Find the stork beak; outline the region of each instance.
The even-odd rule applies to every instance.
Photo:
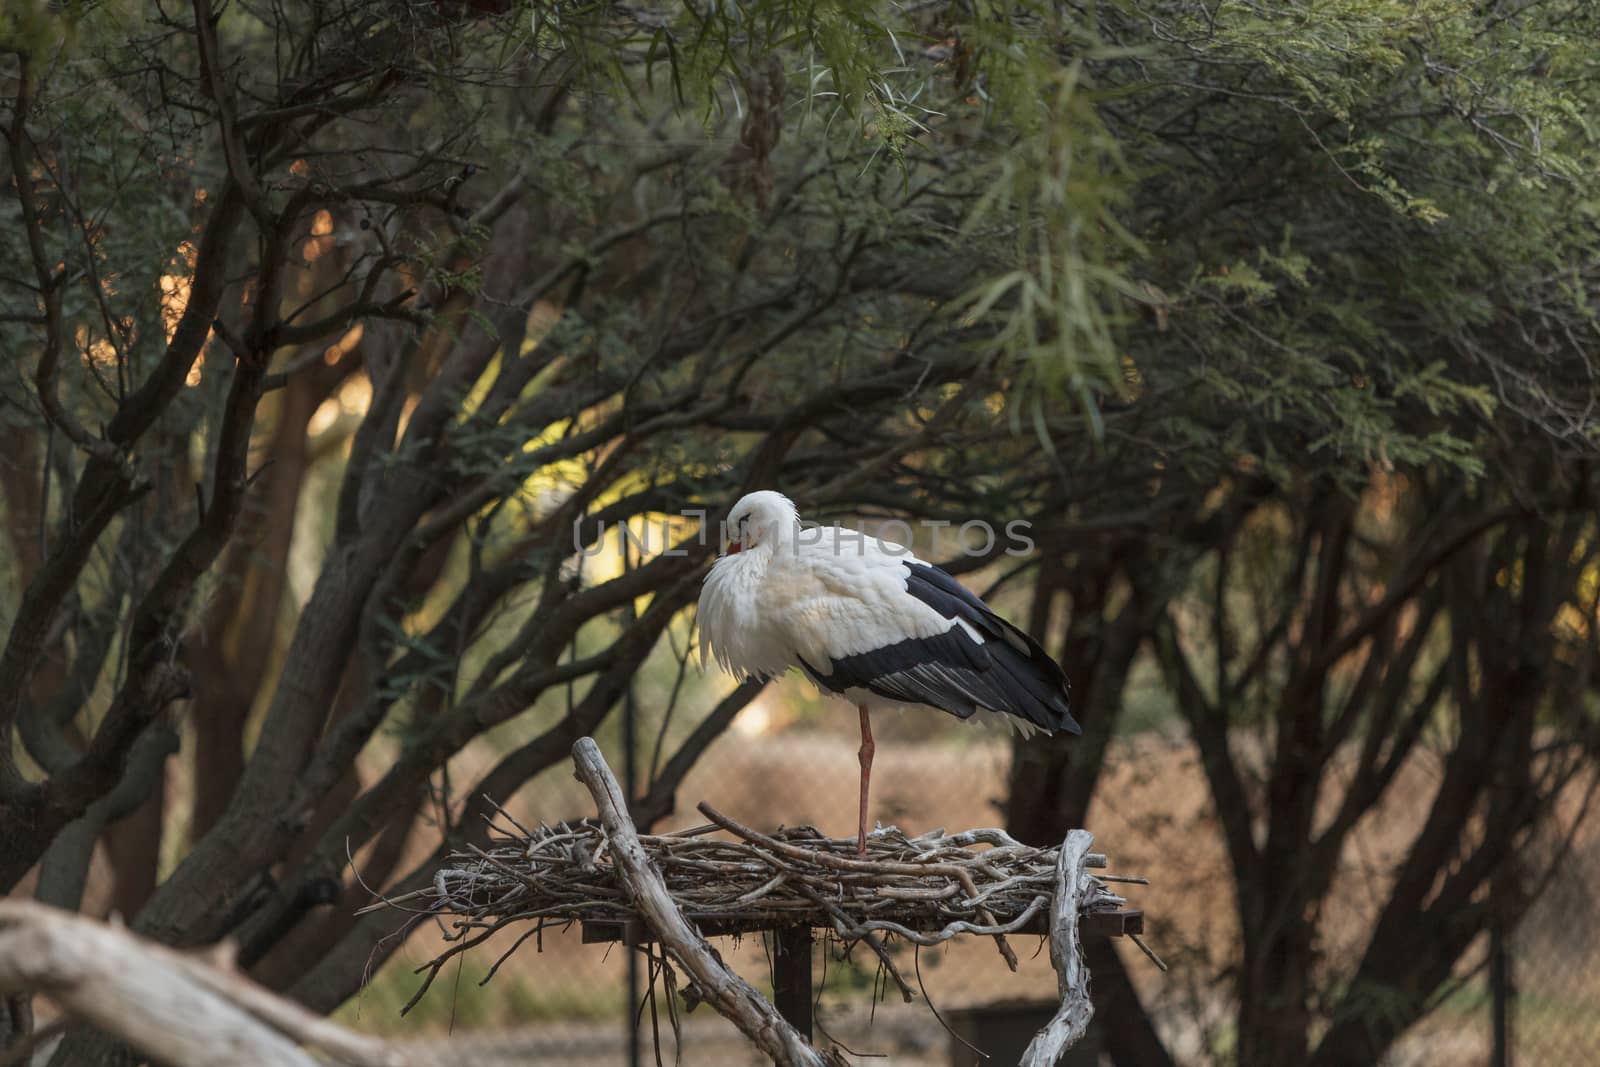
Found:
[[[742,550],[742,546],[739,540],[729,540],[726,550],[726,554],[730,555],[738,553]]]

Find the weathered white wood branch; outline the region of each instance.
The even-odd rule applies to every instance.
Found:
[[[702,998],[733,1023],[780,1067],[829,1067],[846,1063],[836,1052],[819,1053],[781,1016],[773,1005],[726,965],[718,953],[684,917],[641,844],[617,782],[592,739],[582,737],[573,747],[573,757],[578,777],[591,792],[610,842],[618,877],[625,883],[635,906],[660,943],[692,978]]]
[[[1061,1003],[1050,1023],[1036,1035],[1025,1051],[1019,1067],[1054,1067],[1065,1051],[1082,1038],[1093,1016],[1093,1008],[1089,993],[1089,973],[1084,961],[1078,923],[1084,898],[1096,891],[1096,884],[1085,868],[1093,838],[1086,830],[1071,830],[1065,839],[1059,853],[1057,867],[1057,890],[1051,908],[1051,935],[1050,958],[1057,975]]]
[[[0,993],[44,993],[67,1014],[117,1036],[154,1060],[176,1067],[213,1067],[217,1064],[249,1064],[253,1067],[323,1067],[330,1062],[357,1067],[456,1067],[462,1051],[437,1045],[398,1045],[346,1029],[262,987],[235,970],[223,952],[186,953],[138,938],[122,928],[26,900],[0,900]]]
[[[396,1042],[352,1031],[262,987],[234,969],[229,954],[217,948],[185,953],[133,936],[122,928],[26,900],[0,900],[0,996],[44,994],[72,1019],[90,1023],[122,1039],[154,1061],[174,1067],[216,1067],[221,1064],[255,1067],[461,1067],[527,1067],[535,1052],[516,1037],[496,1034]]]

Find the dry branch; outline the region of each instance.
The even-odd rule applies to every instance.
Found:
[[[1078,925],[1080,902],[1096,892],[1095,879],[1084,870],[1084,862],[1094,838],[1086,830],[1069,831],[1059,851],[1057,871],[1058,891],[1051,908],[1051,962],[1057,974],[1061,1002],[1053,1019],[1029,1044],[1019,1067],[1053,1067],[1065,1051],[1082,1038],[1093,1016],[1093,1008],[1088,989],[1089,973],[1084,961]]]
[[[783,1067],[824,1067],[845,1062],[836,1053],[820,1054],[777,1012],[776,1008],[731,969],[680,912],[660,874],[645,851],[627,813],[626,800],[592,738],[580,738],[572,751],[578,775],[595,798],[619,880],[666,950],[676,958],[697,985],[700,996],[732,1021],[765,1053]]]
[[[171,1067],[215,1067],[220,1064],[260,1067],[461,1067],[527,1067],[532,1050],[514,1035],[490,1035],[394,1042],[352,1031],[262,987],[235,970],[227,947],[184,953],[137,936],[122,928],[30,901],[0,899],[0,1001],[26,1006],[36,993],[48,997],[65,1015],[34,1030],[33,1045],[45,1047],[63,1021],[88,1022],[134,1047],[142,1055]],[[0,1054],[0,1064],[17,1063],[18,1046]]]
[[[220,953],[184,954],[137,937],[123,929],[29,901],[0,900],[0,993],[46,994],[67,1014],[115,1035],[154,1060],[179,1067],[233,1063],[310,1067],[331,1062],[360,1067],[441,1067],[458,1061],[459,1052],[446,1055],[444,1049],[406,1048],[350,1031],[266,990],[224,964],[219,966]]]

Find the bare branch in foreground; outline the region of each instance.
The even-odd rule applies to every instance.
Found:
[[[1087,873],[1085,861],[1094,837],[1086,830],[1072,830],[1067,835],[1059,852],[1057,868],[1057,892],[1051,905],[1051,963],[1057,973],[1061,1002],[1056,1014],[1047,1026],[1038,1033],[1025,1051],[1020,1067],[1054,1067],[1064,1052],[1082,1038],[1093,1016],[1093,1008],[1089,993],[1089,973],[1084,961],[1079,926],[1081,898],[1100,891],[1093,877]]]
[[[578,739],[572,751],[578,776],[593,796],[609,838],[618,876],[624,881],[638,909],[665,948],[691,976],[702,998],[733,1023],[780,1067],[827,1067],[846,1063],[836,1052],[820,1053],[780,1016],[775,1007],[730,968],[682,914],[667,890],[664,881],[648,857],[627,814],[626,799],[591,737]]]
[[[121,928],[26,900],[0,900],[0,994],[45,994],[72,1018],[89,1023],[125,1041],[155,1061],[178,1067],[201,1067],[222,1063],[316,1067],[332,1062],[357,1067],[440,1067],[461,1062],[461,1049],[423,1044],[400,1046],[346,1029],[270,992],[228,966],[223,952],[182,953],[140,938]]]

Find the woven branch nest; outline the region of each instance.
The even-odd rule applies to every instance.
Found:
[[[798,925],[830,928],[847,941],[885,932],[928,946],[962,934],[1003,935],[1031,927],[1048,914],[1057,888],[1058,848],[1041,849],[1021,844],[999,829],[977,829],[951,835],[940,829],[911,838],[893,826],[870,834],[867,855],[857,858],[855,839],[826,839],[808,826],[763,836],[705,808],[720,824],[666,834],[641,836],[640,843],[665,880],[671,896],[689,920],[757,928]],[[452,853],[429,887],[376,905],[399,907],[436,917],[455,916],[445,937],[475,944],[512,922],[539,921],[539,927],[574,920],[626,920],[635,914],[609,856],[610,842],[601,826],[588,820],[531,830],[492,823],[491,846]],[[1079,912],[1115,911],[1126,902],[1106,887],[1107,881],[1144,883],[1143,879],[1098,875]],[[724,828],[740,836],[735,841],[709,835]],[[1090,856],[1089,866],[1104,866],[1104,856]]]

